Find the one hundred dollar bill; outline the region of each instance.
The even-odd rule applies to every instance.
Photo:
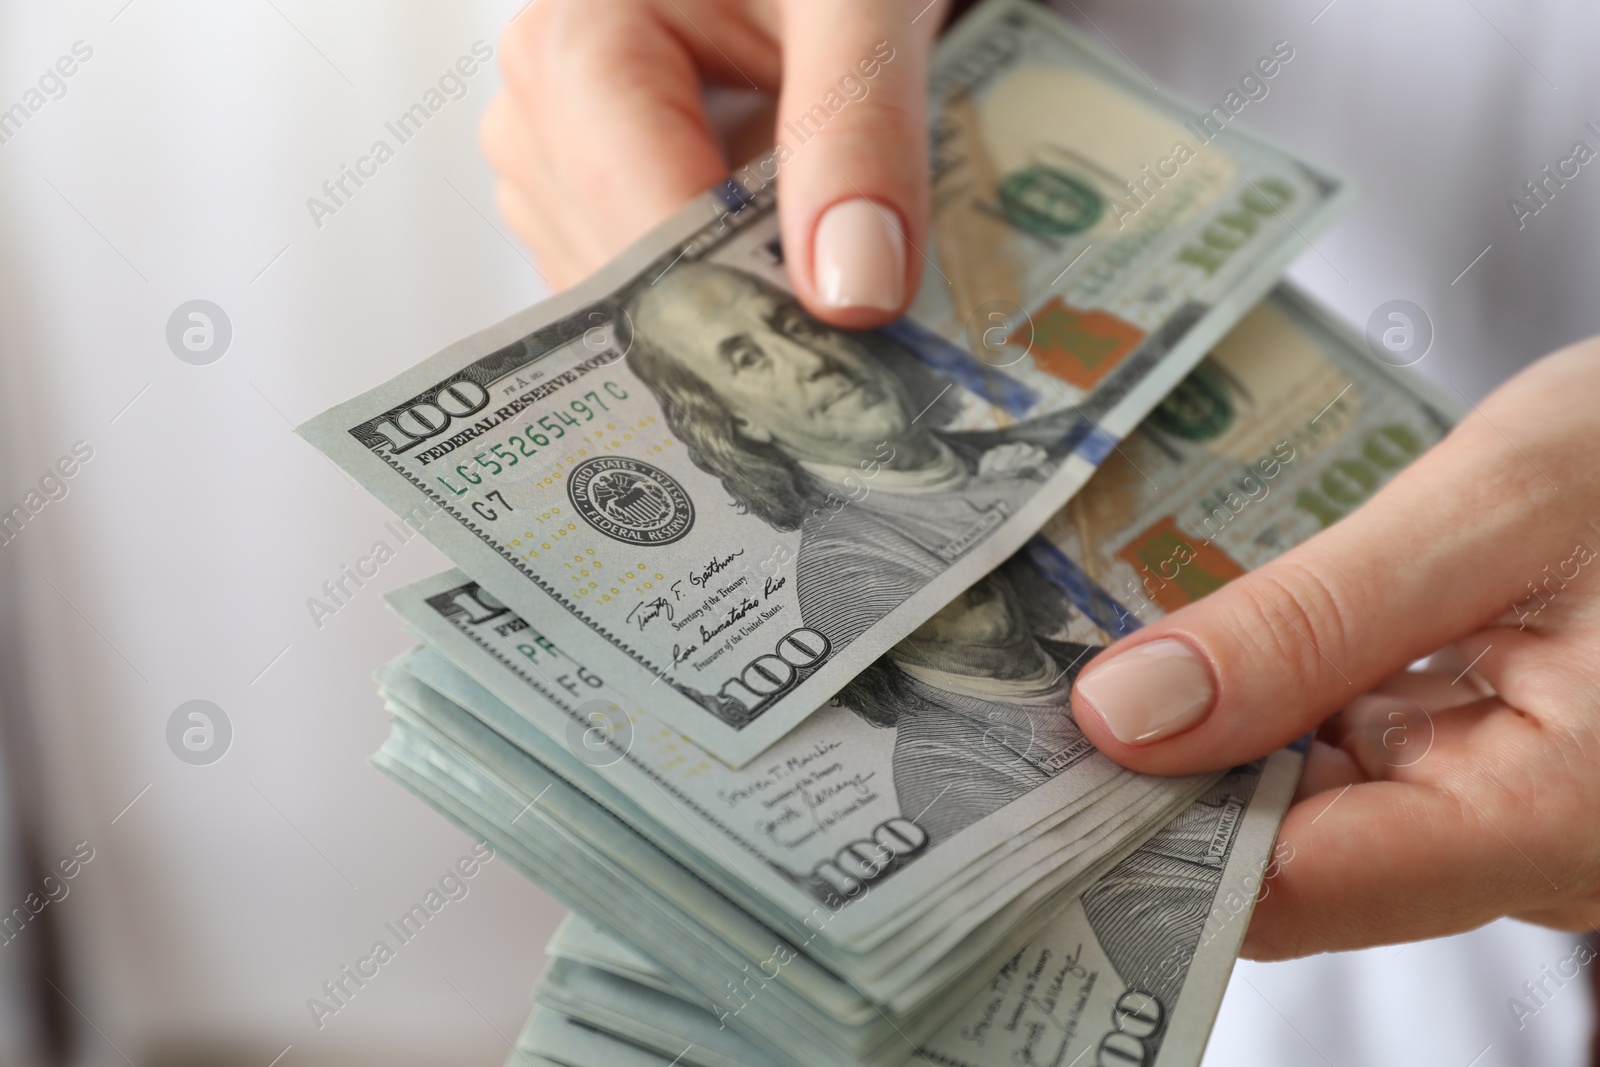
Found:
[[[703,1003],[722,1005],[726,1024],[769,1048],[786,1050],[797,1067],[814,1063],[897,1064],[910,1053],[906,1037],[918,1043],[932,1037],[954,1009],[970,1001],[1010,957],[1027,945],[1096,878],[1092,873],[1032,904],[1025,934],[991,938],[973,954],[951,953],[936,958],[925,992],[900,1003],[882,1003],[814,955],[817,925],[828,923],[829,910],[820,908],[803,923],[762,921],[663,853],[650,838],[612,814],[454,704],[423,711],[391,698],[396,728],[375,762],[568,904],[615,931],[697,991]],[[1171,816],[1151,816],[1097,871],[1110,869]]]
[[[1019,549],[1265,290],[1343,200],[1341,182],[1230,126],[1213,132],[1183,105],[1095,49],[1042,5],[989,0],[938,47],[930,87],[935,127],[934,232],[924,284],[909,316],[879,331],[841,332],[806,315],[788,289],[770,181],[799,137],[690,205],[585,284],[470,337],[300,427],[303,435],[399,514],[435,517],[422,531],[492,595],[699,748],[734,767],[750,762],[956,596]]]
[[[1075,673],[1107,641],[1178,605],[1167,590],[1207,591],[1199,574],[1217,585],[1316,531],[1318,524],[1300,504],[1303,487],[1345,477],[1365,455],[1372,489],[1444,432],[1449,417],[1372,360],[1343,329],[1290,289],[1281,289],[1249,316],[1132,436],[1069,508],[1010,560],[861,672],[833,702],[744,768],[732,770],[612,685],[605,664],[585,660],[457,571],[425,580],[391,594],[391,605],[429,648],[404,660],[405,669],[553,767],[575,761],[597,799],[625,820],[647,812],[657,835],[711,866],[707,878],[731,894],[746,886],[775,914],[794,918],[843,902],[818,939],[856,953],[872,951],[885,969],[898,957],[877,947],[894,938],[915,946],[914,925],[935,926],[941,901],[961,901],[961,914],[943,934],[983,920],[1030,887],[1027,874],[1072,834],[1116,827],[1132,776],[1093,750],[1065,709]],[[1141,531],[1171,528],[1178,539],[1149,564],[1165,586],[1114,583],[1123,545],[1152,543]],[[1139,789],[1177,798],[1194,783],[1151,779]],[[1192,503],[1217,498],[1223,518]]]
[[[1106,833],[1128,815],[1130,774],[1095,751],[1065,710],[1073,678],[1105,640],[1071,600],[1023,557],[988,577],[919,632],[927,639],[880,658],[831,706],[810,717],[756,762],[731,770],[609,687],[600,671],[587,667],[459,572],[449,572],[391,593],[390,603],[428,647],[401,660],[402,669],[553,765],[573,760],[591,769],[579,784],[627,820],[646,811],[662,836],[717,869],[711,880],[731,893],[747,886],[779,914],[798,920],[822,906],[834,911],[820,938],[862,954],[918,923],[948,939],[997,911],[1031,885],[1022,875],[1093,829]],[[1160,793],[1175,803],[1199,784],[1179,779],[1151,781],[1137,791],[1141,799]],[[936,906],[956,892],[985,888],[986,903],[971,902],[946,922]],[[879,950],[871,962],[887,968],[898,957]],[[1012,678],[995,678],[992,668],[1004,657]],[[938,668],[925,665],[935,651],[942,657]]]
[[[538,692],[582,681],[577,669],[506,608],[483,608],[478,588],[452,572],[397,592],[391,600],[416,633],[431,643],[378,673],[386,692],[426,711],[433,700],[417,683],[464,708],[572,782],[729,897],[771,923],[802,923],[821,912],[829,917],[808,935],[807,948],[883,998],[892,997],[951,945],[1046,879],[1068,877],[1116,845],[1119,831],[1193,796],[1204,779],[1139,779],[1092,750],[1064,709],[1070,672],[1041,691],[1052,700],[1033,704],[976,696],[920,686],[887,692],[869,716],[845,706],[822,710],[752,765],[730,770],[640,711],[628,715],[602,691],[567,714]],[[1001,616],[1015,583],[990,576],[995,592],[987,622]],[[1018,655],[1043,648],[1021,629]],[[1039,661],[1061,674],[1062,663],[1045,655]],[[898,679],[891,661],[877,669]],[[1053,603],[1071,608],[1058,591]],[[1007,651],[989,644],[990,657]]]
[[[1080,604],[1110,633],[1119,637],[1140,623],[1193,602],[1332,524],[1374,495],[1391,477],[1442,437],[1459,417],[1460,405],[1408,374],[1366,357],[1359,337],[1303,295],[1286,285],[1250,313],[1103,464],[1090,484],[1047,524],[1042,535],[1080,566],[1088,580],[1122,605],[1107,611],[1107,601],[1080,597]]]
[[[1288,750],[1226,774],[1191,806],[1091,885],[1037,937],[1005,963],[981,991],[917,1048],[902,1048],[903,1057],[944,1067],[1011,1067],[1016,1064],[1144,1064],[1153,1067],[1185,1067],[1199,1062],[1252,910],[1277,868],[1294,857],[1274,848],[1274,837],[1298,776],[1299,754]],[[777,1067],[788,1062],[815,1062],[802,1050],[777,1055],[726,1026],[728,1006],[705,1003],[668,968],[660,967],[599,927],[575,917],[560,929],[549,950],[556,959],[536,993],[541,1018],[526,1031],[518,1050],[576,1067],[635,1062],[641,1047],[661,1057],[636,1060],[656,1067],[672,1062],[701,1067]]]
[[[1028,681],[1029,671],[958,671],[961,658],[944,655],[921,657],[944,673],[919,677],[914,647],[884,657],[911,681],[936,682],[946,695],[910,705],[930,715],[919,734],[920,754],[943,736],[949,757],[906,761],[895,752],[904,722],[872,726],[884,734],[852,734],[836,750],[785,752],[733,772],[645,713],[619,715],[603,679],[515,614],[467,591],[463,579],[440,577],[433,627],[417,626],[435,647],[379,674],[396,710],[396,731],[379,764],[498,847],[527,850],[516,862],[574,907],[589,910],[698,992],[701,1003],[737,1013],[726,1021],[765,1049],[801,1050],[828,1034],[824,1055],[799,1052],[789,1062],[889,1062],[902,1033],[925,1049],[940,1024],[1085,892],[1066,849],[1046,855],[1029,878],[1063,876],[1040,884],[933,957],[904,956],[906,938],[935,912],[923,913],[865,954],[830,942],[875,897],[918,890],[939,880],[932,875],[970,839],[994,839],[1008,846],[1035,829],[1017,816],[1087,766],[1071,763],[948,837],[914,843],[928,818],[906,800],[932,796],[936,805],[945,785],[974,793],[993,791],[998,771],[1055,766],[1050,742],[1068,739],[1060,703],[1042,709],[1033,734],[1000,728],[1006,720],[983,714],[994,730],[964,732],[966,714],[956,696],[984,696],[968,710],[997,706],[1024,695],[997,680]],[[1251,565],[1311,533],[1290,489],[1324,479],[1385,426],[1404,425],[1423,448],[1445,431],[1448,414],[1425,394],[1417,394],[1371,359],[1359,340],[1303,299],[1282,289],[1235,331],[1250,343],[1217,345],[1216,354],[1119,449],[1185,515],[1188,504],[1219,487],[1230,523],[1283,529],[1284,538],[1263,548]],[[1068,618],[1086,638],[1086,619],[1105,618],[1102,627],[1131,626],[1164,610],[1159,602],[1118,601],[1073,557],[1083,543],[1121,545],[1157,505],[1101,507],[1087,526],[1053,524],[1001,571],[1002,578],[1026,562],[1025,600],[1052,589],[1050,619]],[[1208,1023],[1210,1013],[1195,1007],[1222,987],[1213,966],[1189,965],[1182,940],[1150,959],[1117,962],[1115,973],[1165,1004],[1162,1018],[1177,1018],[1172,997]],[[1169,821],[1148,808],[1141,779],[1102,794],[1097,786],[1075,831],[1069,819],[1024,844],[1028,849],[1060,830],[1068,835],[1120,813],[1122,844],[1097,871],[1117,865],[1151,828]],[[828,877],[853,877],[869,889],[838,908],[836,896],[802,918],[767,893],[773,875],[804,902],[804,848],[814,845],[824,855],[847,834],[848,854],[811,885],[828,886]],[[941,648],[940,630],[1020,637],[1002,610],[1009,601],[974,589],[913,641]],[[767,959],[774,936],[796,954],[746,1007],[726,1000],[728,976]],[[860,809],[849,806],[874,763],[853,761],[856,737],[894,738],[894,745],[868,748],[869,760],[889,759],[894,791],[883,787]],[[853,709],[854,688],[782,745],[831,729],[872,725]],[[967,889],[998,871],[1009,889],[1018,877],[1007,871],[1010,856],[968,852],[975,878],[949,899],[965,911]],[[777,851],[720,804],[757,814],[798,833]],[[1128,481],[1110,467],[1085,490],[1086,500],[1129,498]],[[1148,1011],[1112,1051],[1154,1050]],[[1057,632],[1036,607],[1014,618],[1047,653],[1041,639]],[[1159,1028],[1163,1051],[1195,1045],[1192,1025]],[[1107,922],[1133,909],[1114,893],[1084,914]],[[1283,391],[1275,370],[1292,357],[1306,389]],[[1408,457],[1382,452],[1375,489]],[[1201,983],[1157,987],[1156,974],[1177,982],[1176,969],[1205,976]],[[1235,817],[1212,799],[1211,839]],[[1239,448],[1236,432],[1248,426],[1267,448]],[[902,812],[882,836],[870,819]],[[547,706],[517,696],[518,688],[546,693]],[[446,661],[468,650],[472,675]],[[916,915],[924,902],[914,893],[897,901]],[[1190,534],[1182,567],[1201,547],[1201,536]],[[893,974],[874,969],[880,956],[897,960]],[[1342,405],[1356,414],[1322,430]],[[1129,960],[1125,937],[1110,958]],[[874,684],[871,693],[897,693],[897,687]],[[1318,448],[1307,448],[1305,433],[1318,434]],[[588,693],[601,707],[573,702]],[[438,630],[438,617],[461,616]]]

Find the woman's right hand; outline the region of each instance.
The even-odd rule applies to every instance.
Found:
[[[793,290],[810,312],[837,325],[860,328],[890,321],[902,312],[919,284],[928,212],[927,61],[947,0],[607,0],[534,0],[503,32],[500,57],[506,83],[482,119],[483,150],[499,175],[497,198],[502,215],[533,251],[550,284],[563,289],[588,275],[746,160],[725,160],[705,111],[703,89],[713,84],[760,91],[776,97],[777,174],[781,235]]]

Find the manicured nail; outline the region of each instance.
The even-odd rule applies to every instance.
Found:
[[[897,213],[891,208],[864,198],[840,202],[826,211],[817,225],[814,244],[815,282],[822,303],[833,308],[867,308],[889,311],[898,310],[904,298],[905,246]]]
[[[1185,643],[1174,639],[1160,639],[1137,646],[1087,670],[1077,681],[1077,693],[1101,717],[1116,738],[1126,744],[1146,744],[1168,737],[1191,727],[1205,717],[1214,701],[1214,691],[1208,668]]]

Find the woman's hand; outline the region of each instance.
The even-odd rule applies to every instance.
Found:
[[[1277,958],[1446,935],[1507,915],[1575,931],[1600,924],[1600,412],[1599,337],[1552,355],[1513,379],[1466,416],[1457,429],[1351,516],[1268,564],[1114,645],[1083,671],[1072,698],[1080,728],[1110,757],[1136,770],[1164,774],[1219,769],[1258,757],[1320,726],[1299,792],[1281,830],[1278,856],[1246,940],[1246,955]],[[1407,664],[1445,648],[1460,666],[1444,672],[1404,672]]]
[[[859,328],[895,319],[914,294],[921,274],[928,192],[925,98],[928,52],[944,15],[942,0],[535,0],[505,30],[500,51],[506,86],[490,105],[482,125],[483,148],[499,175],[497,198],[505,219],[533,250],[551,283],[564,288],[589,274],[692,198],[726,177],[746,159],[725,159],[704,108],[704,87],[728,86],[776,96],[776,140],[786,146],[778,168],[780,229],[793,288],[808,310],[832,323]]]

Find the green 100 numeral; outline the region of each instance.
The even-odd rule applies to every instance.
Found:
[[[1385,479],[1388,473],[1398,470],[1421,452],[1421,443],[1413,431],[1403,425],[1393,424],[1379,428],[1368,435],[1358,455],[1338,460],[1328,469],[1314,487],[1301,490],[1295,498],[1295,506],[1310,513],[1326,528],[1364,501]]]

